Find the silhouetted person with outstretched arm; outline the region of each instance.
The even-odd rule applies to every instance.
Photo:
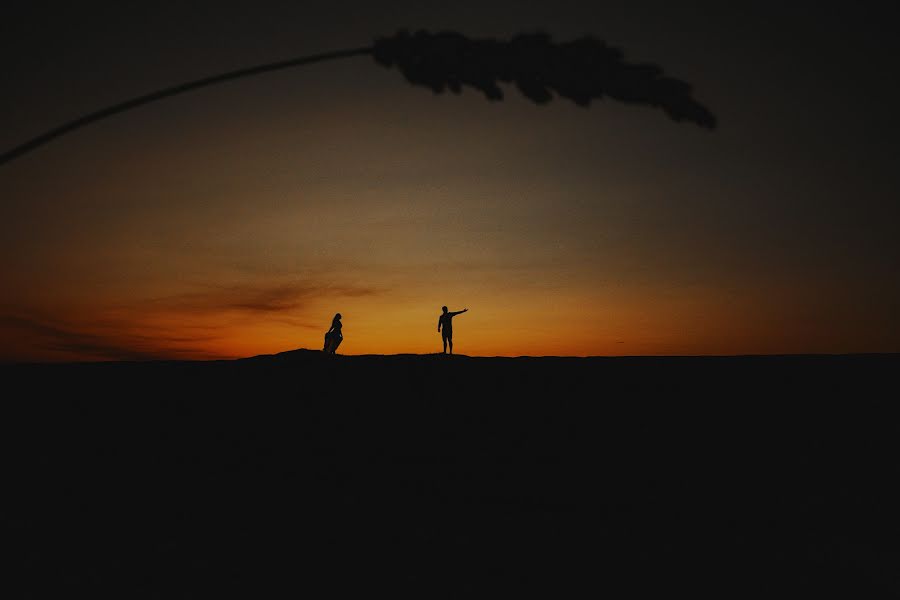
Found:
[[[449,353],[452,354],[453,345],[452,338],[452,318],[457,315],[468,311],[467,307],[460,311],[452,312],[448,312],[447,306],[442,307],[443,314],[439,316],[438,327],[438,331],[442,334],[444,353],[447,354],[448,344],[449,342]]]
[[[327,353],[334,354],[337,348],[343,340],[342,331],[341,314],[337,313],[334,317],[330,328],[326,333],[323,351]]]

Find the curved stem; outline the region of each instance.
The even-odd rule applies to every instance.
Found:
[[[0,166],[51,141],[56,138],[88,124],[145,104],[171,96],[231,80],[283,69],[329,60],[367,54],[371,54],[373,50],[372,46],[331,52],[274,62],[224,73],[180,84],[130,99],[72,120],[31,139],[0,155]]]

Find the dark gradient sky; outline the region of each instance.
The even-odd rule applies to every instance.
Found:
[[[3,297],[0,301],[0,360],[38,360],[232,357],[318,346],[335,311],[344,314],[344,353],[433,352],[441,347],[436,325],[440,305],[471,310],[455,322],[457,351],[474,355],[712,354],[900,351],[900,172],[897,168],[900,94],[894,62],[900,48],[885,4],[854,3],[838,10],[813,3],[723,2],[416,2],[91,3],[18,3],[4,13],[0,148],[5,150],[74,117],[155,89],[233,69],[308,54],[360,46],[401,29],[454,30],[474,37],[501,37],[542,29],[561,41],[589,34],[622,48],[629,61],[659,63],[667,73],[694,84],[695,96],[717,115],[720,127],[714,132],[670,121],[661,111],[602,100],[586,110],[560,100],[538,107],[511,91],[503,103],[491,103],[468,88],[460,95],[434,95],[364,57],[269,74],[161,101],[86,127],[0,168]]]

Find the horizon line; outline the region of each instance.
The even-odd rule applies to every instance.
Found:
[[[900,351],[882,352],[821,352],[799,353],[749,353],[727,354],[656,354],[634,355],[488,355],[447,354],[439,351],[434,353],[356,354],[342,354],[328,355],[337,359],[344,358],[386,358],[447,356],[448,358],[457,357],[469,359],[503,359],[507,360],[524,359],[678,359],[757,358],[798,358],[829,357],[880,357],[900,356]],[[98,359],[47,361],[0,361],[0,366],[16,366],[124,364],[177,363],[211,363],[232,362],[278,358],[295,353],[306,353],[327,356],[319,349],[297,348],[274,353],[225,358],[189,359],[167,358],[127,359]]]

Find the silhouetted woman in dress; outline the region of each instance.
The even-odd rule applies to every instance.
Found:
[[[343,339],[342,332],[341,314],[337,313],[334,317],[330,328],[325,335],[325,343],[323,349],[324,352],[334,354]]]

